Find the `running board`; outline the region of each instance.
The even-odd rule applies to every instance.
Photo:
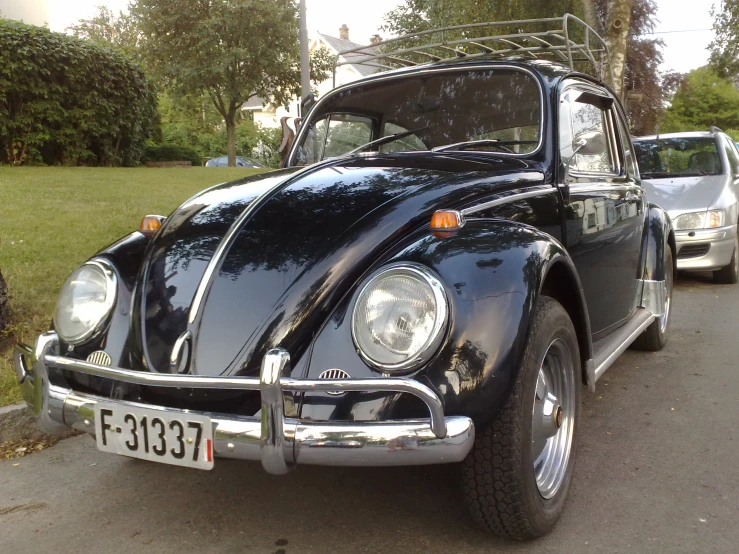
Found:
[[[588,379],[591,390],[594,390],[594,384],[616,360],[647,328],[657,318],[652,312],[644,308],[640,308],[628,322],[608,336],[594,344],[594,358],[588,369]]]

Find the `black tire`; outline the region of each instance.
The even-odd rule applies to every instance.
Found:
[[[573,474],[580,410],[581,371],[579,350],[575,329],[565,309],[554,299],[544,296],[539,299],[519,374],[511,394],[498,417],[487,427],[478,431],[473,449],[461,465],[461,478],[466,503],[474,520],[484,529],[505,537],[522,540],[536,538],[550,531],[564,510]],[[570,454],[562,473],[564,477],[552,498],[544,498],[539,490],[534,471],[532,411],[542,361],[556,339],[561,339],[571,355],[571,370],[574,381],[574,410]]]
[[[665,267],[670,268],[669,272],[665,275],[667,299],[665,307],[666,316],[658,317],[634,342],[631,347],[636,350],[656,352],[662,350],[667,343],[672,311],[672,304],[674,275],[673,256],[672,249],[668,247],[666,251]]]
[[[739,280],[739,239],[735,239],[735,246],[730,263],[725,267],[713,272],[713,279],[716,284],[736,284]]]

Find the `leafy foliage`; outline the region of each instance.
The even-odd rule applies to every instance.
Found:
[[[603,33],[609,10],[613,5],[613,0],[513,0],[506,2],[479,2],[475,0],[406,0],[402,5],[385,15],[386,23],[382,30],[392,35],[408,34],[443,26],[481,22],[514,20],[560,16],[567,12],[584,17],[598,32]],[[628,109],[635,133],[646,134],[653,130],[663,109],[665,97],[662,93],[659,66],[662,60],[660,40],[641,36],[652,31],[656,23],[657,6],[655,0],[631,0],[631,12],[625,70],[625,93],[639,93],[641,102],[629,102]]]
[[[32,162],[71,165],[137,165],[142,155],[146,142],[152,135],[157,120],[156,101],[153,86],[139,67],[123,54],[46,29],[0,19],[0,161],[16,165]]]
[[[192,0],[184,10],[181,0],[138,0],[131,5],[131,12],[142,34],[146,56],[151,68],[167,87],[179,96],[206,94],[226,123],[229,160],[233,164],[236,152],[236,131],[237,115],[244,104],[251,98],[257,96],[276,105],[283,105],[298,94],[300,81],[297,4],[295,0],[234,0],[228,1]],[[317,80],[325,79],[330,65],[329,56],[323,51],[313,58],[312,77]]]
[[[202,158],[194,149],[173,144],[161,144],[163,145],[149,146],[146,150],[143,159],[144,162],[175,161],[190,161],[195,166],[202,165]]]
[[[98,44],[112,47],[123,52],[132,57],[137,57],[139,53],[138,49],[139,43],[139,31],[133,18],[125,12],[119,12],[117,16],[107,6],[101,5],[97,7],[97,13],[89,18],[82,18],[77,24],[66,27],[66,32],[78,38],[89,40]]]
[[[714,25],[715,37],[709,46],[711,52],[710,63],[721,77],[735,79],[739,74],[739,0],[722,0],[723,9],[719,11],[714,4],[711,13],[714,18]]]
[[[729,80],[722,77],[713,69],[705,67],[690,72],[680,85],[672,100],[671,106],[665,112],[661,127],[659,132],[671,132],[701,130],[707,130],[711,125],[726,129],[739,129],[739,91]]]

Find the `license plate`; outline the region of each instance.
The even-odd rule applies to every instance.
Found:
[[[96,442],[99,450],[156,462],[207,470],[213,469],[213,431],[210,418],[201,415],[184,413],[174,413],[144,408],[101,403],[96,403],[95,411]]]

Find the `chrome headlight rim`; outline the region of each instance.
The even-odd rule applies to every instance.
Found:
[[[371,275],[360,289],[352,306],[351,335],[356,350],[364,362],[370,367],[383,373],[393,374],[410,373],[418,369],[429,361],[437,352],[446,334],[450,313],[447,293],[440,280],[432,270],[423,265],[411,262],[395,262],[387,265],[376,271]],[[357,308],[363,296],[371,286],[379,280],[398,273],[406,273],[418,278],[430,287],[434,297],[436,310],[434,325],[429,336],[420,349],[405,361],[393,364],[383,363],[375,360],[363,350],[357,338]]]
[[[63,335],[60,331],[57,324],[56,307],[54,313],[54,326],[61,340],[65,343],[74,346],[80,345],[89,342],[102,334],[109,324],[110,318],[117,301],[118,290],[117,283],[117,275],[113,267],[107,260],[101,258],[97,258],[88,261],[79,266],[70,276],[86,266],[92,266],[100,270],[104,277],[106,289],[106,297],[104,305],[104,314],[97,323],[81,335],[70,338]],[[69,278],[64,283],[65,287]]]

